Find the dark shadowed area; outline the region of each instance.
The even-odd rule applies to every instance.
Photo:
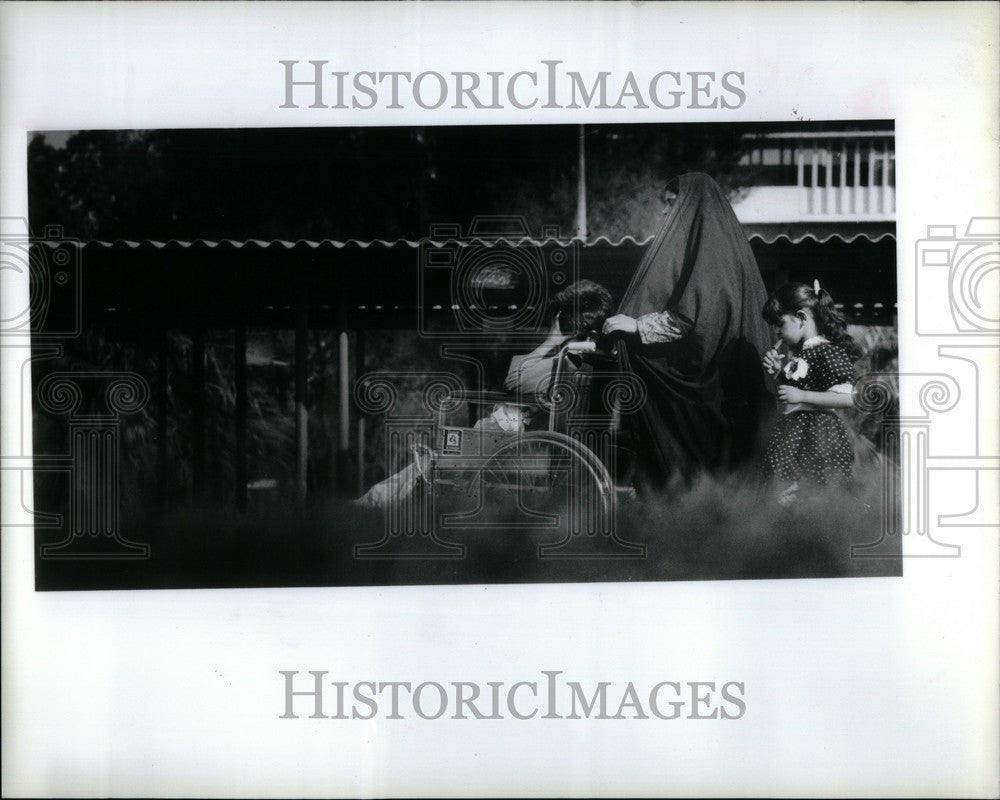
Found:
[[[152,550],[148,561],[104,561],[98,571],[87,561],[41,560],[37,568],[38,590],[82,589],[195,588],[688,580],[865,577],[902,575],[900,535],[882,535],[884,508],[880,471],[873,466],[859,474],[859,482],[852,492],[830,491],[783,510],[763,487],[743,479],[714,480],[707,478],[686,489],[677,488],[662,497],[624,502],[618,512],[616,530],[621,539],[647,547],[644,558],[602,557],[608,542],[595,539],[574,550],[583,557],[540,556],[538,547],[556,544],[566,537],[558,531],[533,529],[477,531],[454,529],[440,535],[444,541],[466,546],[461,558],[376,559],[355,557],[354,546],[375,544],[384,538],[383,514],[335,502],[303,508],[280,499],[240,517],[220,508],[176,507],[156,516],[125,520],[127,530],[140,531]],[[501,498],[492,519],[518,521],[523,517]],[[38,536],[39,545],[52,538]]]

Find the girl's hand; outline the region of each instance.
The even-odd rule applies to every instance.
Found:
[[[777,391],[778,397],[781,401],[789,404],[793,404],[805,402],[805,391],[788,385],[783,385],[778,387]]]
[[[775,375],[780,371],[784,358],[777,349],[781,343],[779,340],[766,354],[763,359],[762,364],[767,371],[769,375]]]
[[[621,332],[627,334],[634,334],[638,333],[638,325],[637,320],[627,315],[620,314],[608,318],[603,325],[602,331],[605,335],[617,332]]]

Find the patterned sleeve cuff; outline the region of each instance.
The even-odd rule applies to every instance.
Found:
[[[654,344],[672,342],[682,338],[687,332],[687,327],[676,317],[668,311],[649,313],[637,318],[638,335],[643,344]]]
[[[854,386],[850,383],[842,383],[830,387],[827,391],[836,393],[845,394],[851,394]]]

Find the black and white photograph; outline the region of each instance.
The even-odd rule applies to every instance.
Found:
[[[3,797],[996,797],[1000,791],[996,588],[1000,579],[1000,77],[996,69],[1000,7],[990,2],[441,2],[0,2],[0,541]]]
[[[51,524],[36,527],[38,589],[81,589],[886,576],[901,573],[894,419],[897,362],[894,137],[892,120],[784,124],[611,125],[35,132],[28,145],[30,228],[47,234],[33,241],[38,344],[33,352],[35,507]],[[75,330],[56,355],[48,333]],[[80,304],[49,302],[76,295]]]

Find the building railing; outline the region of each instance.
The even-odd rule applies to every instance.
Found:
[[[892,220],[896,211],[894,133],[890,131],[852,132],[786,132],[748,135],[749,149],[739,164],[751,187],[744,202],[737,204],[737,213],[743,221],[842,220]]]

